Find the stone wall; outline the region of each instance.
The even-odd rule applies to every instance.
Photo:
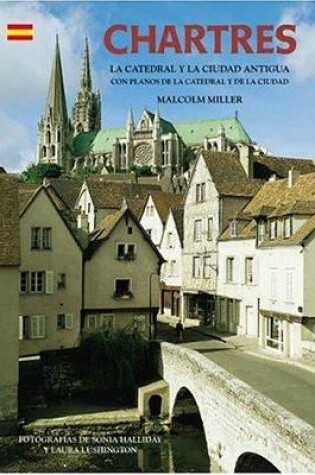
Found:
[[[315,342],[305,341],[303,342],[302,343],[302,361],[309,363],[310,363],[315,366]]]
[[[12,429],[16,428],[16,422],[18,410],[18,386],[14,384],[10,385],[1,386],[0,397],[0,436],[8,433],[12,431]]]
[[[283,408],[250,387],[250,386],[234,377],[222,368],[194,351],[167,343],[161,343],[161,374],[170,387],[170,414],[173,414],[177,395],[181,388],[185,387],[191,392],[199,409],[204,428],[210,459],[225,471],[233,473],[239,457],[246,453],[253,453],[265,458],[282,472],[292,473],[309,472],[315,472],[315,429]]]

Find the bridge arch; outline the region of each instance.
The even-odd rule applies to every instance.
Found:
[[[280,473],[277,467],[264,457],[258,454],[251,452],[244,453],[237,459],[234,471],[234,473]]]
[[[281,407],[200,354],[182,346],[162,343],[160,349],[160,373],[169,387],[169,414],[171,419],[178,403],[178,395],[183,388],[189,391],[194,399],[198,408],[203,425],[212,472],[219,471],[214,469],[219,468],[228,472],[240,471],[240,466],[252,463],[259,464],[263,459],[271,465],[265,472],[315,472],[315,455],[313,450],[314,446],[315,434],[314,428],[305,423]]]

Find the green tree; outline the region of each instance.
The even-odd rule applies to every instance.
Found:
[[[101,172],[101,167],[96,167],[88,166],[86,167],[77,169],[75,173],[75,177],[76,176],[79,178],[84,179],[90,175],[95,174],[100,174]]]
[[[22,178],[24,182],[29,183],[36,183],[40,184],[45,177],[50,178],[59,178],[62,173],[62,169],[59,165],[50,163],[51,164],[38,163],[40,164],[31,164],[27,167],[25,171],[22,172]]]
[[[134,172],[137,177],[143,177],[152,176],[154,175],[149,165],[135,166],[137,165],[131,165],[129,168],[129,172]]]

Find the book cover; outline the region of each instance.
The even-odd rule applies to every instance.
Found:
[[[315,170],[314,152],[315,6],[313,1],[160,1],[0,1],[0,296],[0,472],[314,472],[315,316],[314,260]]]

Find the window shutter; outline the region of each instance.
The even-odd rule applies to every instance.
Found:
[[[73,315],[71,314],[66,314],[65,317],[65,328],[67,329],[71,329],[73,326]]]
[[[44,338],[45,336],[45,316],[43,315],[38,315],[34,316],[31,316],[31,337],[34,338]]]
[[[19,340],[23,340],[24,334],[24,318],[23,316],[19,316]]]
[[[46,271],[45,274],[45,293],[48,294],[53,294],[54,288],[54,272],[52,271]]]

